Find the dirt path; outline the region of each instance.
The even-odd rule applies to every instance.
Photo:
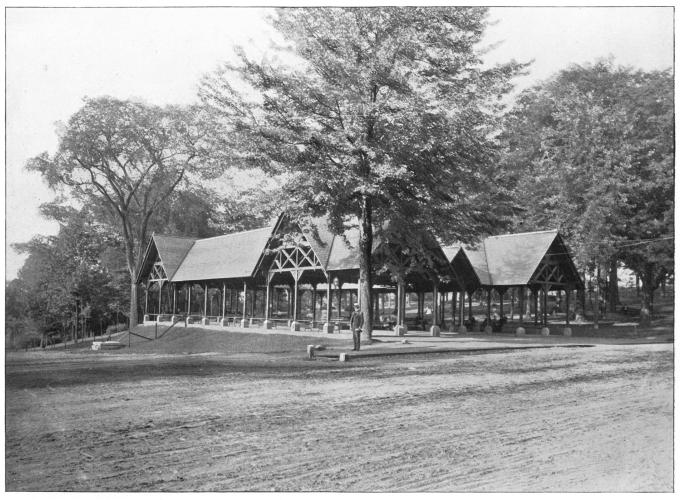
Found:
[[[513,491],[672,491],[673,356],[670,344],[565,349],[561,348],[479,355],[374,359],[343,365],[336,362],[306,361],[281,355],[206,355],[196,356],[74,355],[24,357],[6,362],[6,489],[15,490],[140,490]]]

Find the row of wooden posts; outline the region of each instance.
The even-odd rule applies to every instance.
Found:
[[[247,281],[243,281],[243,298],[241,311],[234,313],[233,308],[234,291],[240,293],[240,289],[228,288],[225,280],[222,284],[221,296],[222,302],[221,315],[215,315],[223,318],[229,315],[240,316],[245,320],[248,316],[248,296],[250,290],[252,297],[250,304],[251,317],[255,317],[258,288],[265,291],[264,320],[271,320],[270,285],[249,290]],[[458,312],[458,324],[462,325],[464,321],[466,294],[468,305],[468,315],[471,319],[473,290],[466,292],[440,292],[435,285],[432,290],[432,314],[433,322],[440,325],[444,323],[444,309],[447,301],[451,300],[451,321],[454,326]],[[373,309],[374,318],[379,316],[379,310],[384,312],[385,294],[395,294],[396,325],[405,326],[406,288],[403,283],[397,283],[396,287],[373,288]],[[548,286],[516,287],[519,291],[519,321],[523,324],[527,301],[527,293],[530,289],[533,300],[534,322],[539,324],[539,301],[541,314],[540,323],[547,324],[548,309],[547,304]],[[294,321],[298,321],[300,309],[300,294],[298,284],[294,286],[286,286],[289,292],[288,299],[287,316]],[[316,321],[316,303],[320,293],[322,297],[332,297],[332,281],[328,280],[325,291],[319,291],[316,284],[311,288],[312,298],[312,321]],[[191,288],[198,283],[185,283],[180,286],[186,289],[186,315],[191,316]],[[209,282],[202,283],[204,300],[202,316],[208,317]],[[418,319],[424,318],[425,291],[418,291]],[[158,285],[158,314],[162,314],[162,293],[166,280],[155,281]],[[341,286],[336,288],[337,296],[337,320],[341,319],[342,292],[348,290],[342,290]],[[487,318],[492,316],[492,287],[485,287],[487,294]],[[507,288],[497,289],[500,299],[499,317],[504,317],[504,296]],[[173,301],[171,314],[177,314],[177,300],[178,286],[172,282]],[[357,295],[356,302],[360,302],[358,291],[361,287],[358,282],[356,291],[349,289],[350,310],[355,301],[352,295]],[[151,283],[147,283],[145,298],[145,316],[149,316],[149,291]],[[331,318],[331,301],[326,300],[326,318]],[[566,289],[566,311],[569,311],[571,290]],[[227,289],[230,293],[229,310],[227,310]],[[569,324],[569,314],[566,314],[566,323]],[[514,291],[512,304],[514,309]]]

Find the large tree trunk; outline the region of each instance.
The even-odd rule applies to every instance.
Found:
[[[130,293],[130,306],[129,325],[130,330],[138,324],[138,314],[137,293],[137,286],[133,279],[131,284]]]
[[[372,243],[373,239],[372,222],[372,206],[370,196],[364,195],[362,202],[359,245],[360,255],[359,269],[361,302],[361,309],[364,320],[364,325],[362,329],[362,341],[370,343],[372,339],[371,303],[372,277],[371,273],[372,263]]]
[[[618,277],[617,272],[618,262],[615,257],[610,261],[609,276],[608,298],[609,308],[611,312],[615,312],[617,304],[619,304],[618,281]]]
[[[639,326],[649,326],[651,323],[651,315],[652,299],[654,290],[646,284],[643,279],[643,285],[641,288],[641,300],[640,319]]]

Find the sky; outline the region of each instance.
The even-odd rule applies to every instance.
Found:
[[[26,172],[23,167],[28,159],[46,151],[52,153],[57,146],[56,124],[65,121],[82,106],[84,97],[107,95],[125,99],[139,99],[154,104],[186,104],[195,102],[199,79],[233,56],[233,46],[241,45],[257,54],[265,53],[272,32],[264,19],[264,8],[146,8],[140,9],[6,8],[5,115],[5,279],[14,279],[25,258],[10,247],[11,243],[24,242],[38,234],[56,234],[57,225],[40,217],[38,207],[55,196],[36,174]],[[617,64],[649,70],[673,67],[673,7],[495,7],[490,9],[490,20],[494,23],[486,32],[484,44],[496,47],[484,57],[489,64],[511,60],[533,61],[529,75],[516,79],[517,88],[522,89],[549,77],[570,64],[592,62],[599,58],[612,57]]]

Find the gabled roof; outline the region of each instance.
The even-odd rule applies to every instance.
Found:
[[[311,220],[312,227],[308,227],[302,228],[302,232],[306,240],[312,248],[322,266],[327,269],[335,238],[336,237],[330,229],[326,218],[316,217]]]
[[[154,235],[153,239],[157,249],[168,279],[172,280],[182,262],[193,246],[197,239],[193,238],[171,237],[173,236]]]
[[[522,285],[528,283],[558,234],[556,230],[542,231],[489,237],[484,240],[484,245],[489,273],[491,277],[493,285],[502,286]]]
[[[148,243],[135,281],[139,283],[142,277],[148,274],[154,263],[159,259],[165,271],[167,277],[170,281],[182,262],[194,244],[196,240],[195,238],[158,235],[153,234]]]
[[[197,240],[173,277],[171,281],[192,281],[251,277],[254,270],[272,232],[273,226],[210,238]]]
[[[328,260],[327,271],[335,271],[353,269],[359,269],[359,232],[358,228],[352,228],[345,231],[344,236],[340,235],[335,235]]]
[[[462,247],[482,286],[517,286],[529,283],[545,255],[559,236],[557,230],[540,231],[487,237],[474,249],[457,245],[443,248],[451,263]],[[566,261],[571,262],[567,255]]]
[[[489,285],[493,284],[493,279],[490,272],[486,253],[484,250],[484,243],[482,242],[477,250],[469,247],[465,247],[464,250],[479,280],[482,285]]]

